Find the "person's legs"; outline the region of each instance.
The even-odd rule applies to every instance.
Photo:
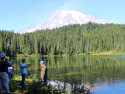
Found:
[[[10,74],[10,78],[12,79],[13,75],[14,74]]]
[[[47,78],[45,78],[44,81],[44,83],[47,83]]]
[[[0,74],[0,94],[4,93],[3,92],[3,86],[1,73]]]
[[[25,82],[26,74],[22,74],[22,88],[25,88]]]
[[[10,80],[10,73],[8,73],[8,76]]]
[[[44,82],[41,84],[47,85],[47,78],[44,78]]]
[[[7,73],[5,72],[3,72],[2,77],[2,81],[5,88],[5,94],[9,94],[10,93],[9,88],[9,84],[8,79],[9,81],[8,77],[9,78]]]

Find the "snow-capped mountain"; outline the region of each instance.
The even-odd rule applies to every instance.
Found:
[[[22,30],[17,31],[16,33],[20,33],[20,34],[28,32],[33,32],[37,30],[45,29],[49,28],[47,29],[52,29],[58,27],[56,28],[60,27],[65,26],[63,25],[76,24],[84,24],[89,22],[89,21],[97,23],[105,24],[108,23],[112,23],[102,19],[96,19],[92,16],[90,15],[86,15],[76,11],[65,11],[63,10],[58,12],[48,19],[38,24],[34,25]]]

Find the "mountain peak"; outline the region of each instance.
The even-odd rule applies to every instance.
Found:
[[[62,14],[68,14],[69,13],[73,15],[80,15],[84,17],[85,15],[86,17],[86,15],[76,11],[68,11],[62,10],[59,12],[62,12]]]
[[[72,15],[73,18],[77,18],[82,17],[82,18],[86,16],[86,15],[76,11],[70,11],[62,10],[58,12],[54,15],[59,15],[59,13],[61,18],[62,18],[68,15]]]
[[[22,30],[16,32],[19,33],[33,32],[37,30],[45,29],[49,28],[47,29],[52,29],[57,27],[61,27],[65,25],[74,24],[83,24],[87,23],[91,21],[92,22],[106,24],[106,23],[110,23],[110,22],[100,19],[96,19],[92,16],[90,15],[86,15],[76,11],[70,11],[63,10],[59,11],[56,13],[51,17],[43,22],[39,24],[34,25]]]

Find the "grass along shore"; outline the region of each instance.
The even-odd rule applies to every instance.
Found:
[[[125,54],[125,52],[118,52],[117,54],[116,52],[113,51],[107,51],[107,52],[104,51],[104,52],[100,52],[100,53],[92,53],[92,52],[89,52],[88,54],[87,53],[82,53],[82,54],[75,54],[71,56],[79,56],[79,55],[124,55]],[[15,56],[12,56],[14,58],[15,57],[15,58],[20,58],[20,57],[41,57],[42,56],[42,57],[47,57],[47,56],[56,56],[56,57],[60,57],[60,55],[40,55],[40,54],[32,54],[33,55],[19,54]],[[65,54],[62,54],[62,56],[66,56]],[[7,56],[7,58],[11,56]],[[67,55],[68,56],[68,55]]]

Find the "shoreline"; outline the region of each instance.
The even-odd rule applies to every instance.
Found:
[[[6,56],[9,57],[15,58],[24,57],[42,57],[40,56],[45,57],[49,57],[50,56],[57,57],[70,56],[80,56],[84,55],[82,56],[91,55],[96,55],[94,56],[99,55],[108,55],[106,56],[111,55],[125,55],[125,53],[114,53],[111,51],[107,52],[95,53],[84,54],[80,54],[68,55],[62,54],[61,56],[59,55],[43,55],[37,54],[39,55],[34,54],[30,55],[19,54],[16,56]]]

